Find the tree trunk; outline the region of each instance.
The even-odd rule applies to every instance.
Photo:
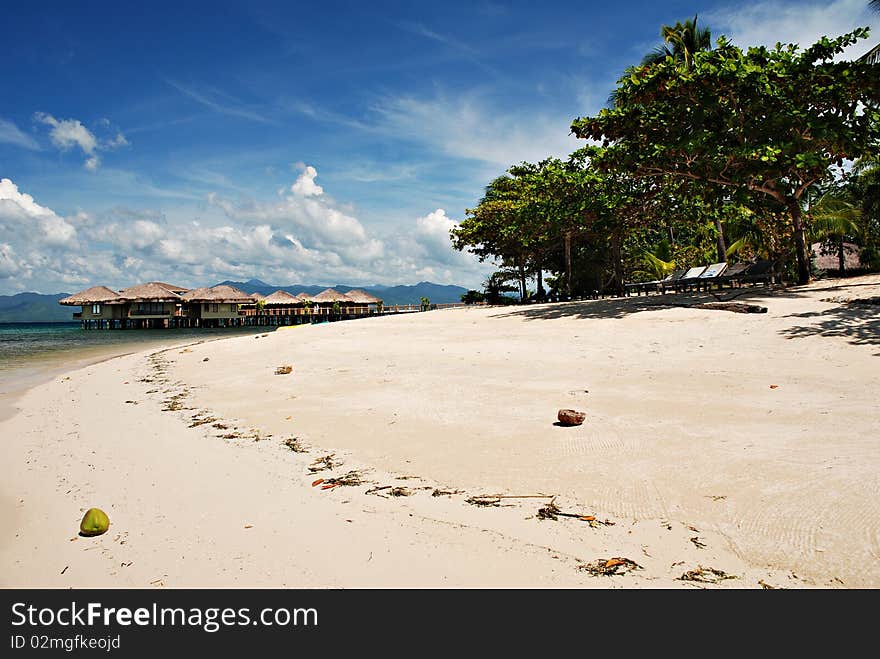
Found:
[[[572,292],[572,271],[571,248],[571,232],[565,232],[565,266],[566,270],[565,283],[566,298],[571,300]]]
[[[842,235],[838,240],[838,250],[839,272],[839,276],[844,276],[845,272],[845,258],[844,239]]]
[[[718,263],[727,262],[727,257],[726,252],[727,248],[724,236],[722,223],[720,218],[716,215],[715,220],[717,253]]]
[[[614,262],[615,284],[617,295],[622,297],[624,294],[624,275],[622,259],[622,241],[619,233],[615,233],[612,238],[612,257]]]
[[[521,302],[525,302],[526,292],[526,270],[524,264],[521,262],[517,265],[519,273],[520,286]]]
[[[675,237],[671,223],[667,221],[666,223],[666,227],[669,241],[672,248],[676,247]]]
[[[536,272],[537,292],[536,292],[538,301],[543,301],[545,296],[544,295],[543,282],[542,263],[540,258],[536,258]]]
[[[792,223],[794,231],[797,261],[798,279],[798,284],[804,284],[809,283],[811,278],[810,269],[810,263],[805,236],[805,229],[803,223],[800,206],[798,200],[789,200],[788,205],[792,218]]]

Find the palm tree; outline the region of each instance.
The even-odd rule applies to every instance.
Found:
[[[642,59],[640,66],[651,65],[662,61],[667,57],[671,57],[676,61],[684,63],[685,67],[689,68],[691,63],[691,56],[697,52],[711,49],[711,30],[707,28],[698,28],[697,23],[697,15],[692,19],[687,19],[684,23],[678,22],[673,26],[663,25],[660,30],[660,34],[666,44],[656,48]],[[617,91],[616,89],[609,95],[607,103],[612,106],[618,104]],[[627,72],[631,71],[632,67],[628,67]]]
[[[843,275],[845,270],[845,239],[857,236],[860,231],[859,220],[861,216],[861,210],[851,202],[843,191],[832,188],[822,194],[811,207],[809,212],[812,220],[812,226],[815,237],[819,240],[833,243],[836,247],[840,274]]]
[[[711,49],[711,32],[709,28],[698,28],[697,23],[697,15],[692,19],[687,19],[684,23],[678,22],[673,26],[662,25],[660,34],[666,44],[658,47],[643,58],[642,65],[649,65],[663,60],[667,57],[671,57],[675,60],[683,62],[686,68],[690,66],[691,56],[696,52]]]

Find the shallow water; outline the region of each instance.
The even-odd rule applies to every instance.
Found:
[[[228,336],[263,333],[272,329],[266,327],[158,329],[150,330],[83,330],[78,323],[0,323],[0,418],[4,418],[14,412],[14,399],[26,390],[63,372],[110,358],[146,349],[155,346],[183,343],[200,340],[211,340]]]

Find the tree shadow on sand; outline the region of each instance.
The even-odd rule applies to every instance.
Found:
[[[530,305],[508,308],[496,318],[521,318],[527,320],[553,320],[565,318],[588,319],[608,319],[621,318],[636,313],[661,310],[677,307],[685,307],[701,303],[734,301],[741,302],[754,302],[759,304],[769,296],[786,295],[798,295],[792,290],[774,290],[761,287],[743,289],[727,289],[713,292],[653,294],[648,296],[638,296]]]
[[[814,336],[846,338],[850,344],[880,346],[880,305],[842,304],[836,307],[820,312],[811,312],[786,316],[813,319],[809,324],[800,325],[781,330],[782,335],[790,339]],[[880,352],[873,355],[880,356]]]
[[[772,305],[773,299],[816,297],[816,293],[854,293],[861,296],[871,296],[868,291],[860,293],[860,287],[878,285],[878,280],[865,283],[839,280],[821,286],[776,288],[756,287],[718,290],[710,292],[640,296],[530,305],[506,308],[494,317],[503,318],[521,318],[525,320],[588,319],[615,319],[646,311],[654,311],[708,302],[733,301]],[[876,304],[863,304],[857,299],[855,303],[842,301],[831,309],[793,314],[785,317],[810,319],[803,324],[780,330],[781,335],[791,339],[813,336],[846,338],[853,345],[880,345],[880,307]],[[822,301],[839,302],[835,297]]]

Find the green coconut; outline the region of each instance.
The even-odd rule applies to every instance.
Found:
[[[108,530],[110,522],[106,513],[100,509],[96,508],[90,508],[85,514],[80,524],[80,533],[84,536],[97,536],[103,534]]]

